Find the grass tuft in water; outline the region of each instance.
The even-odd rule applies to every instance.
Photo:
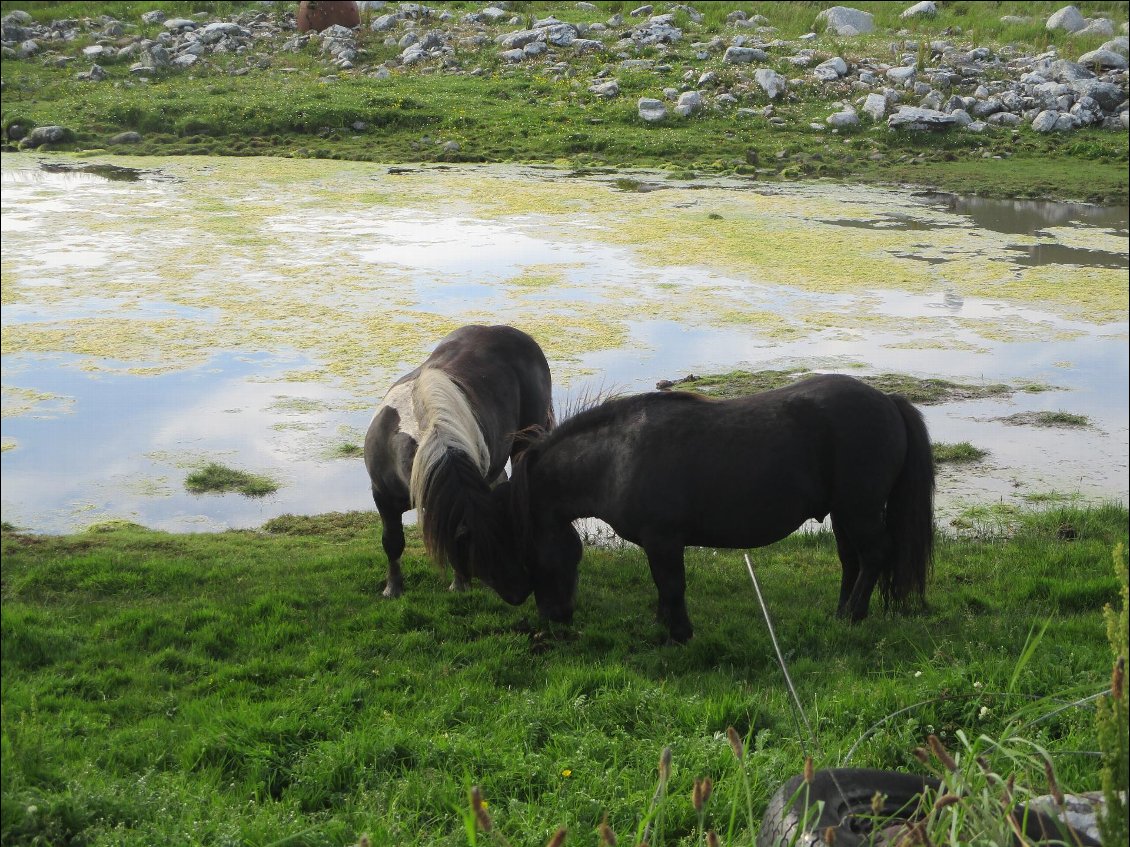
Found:
[[[249,497],[262,497],[279,490],[280,484],[267,476],[250,474],[246,472],[226,467],[217,463],[210,463],[204,467],[189,474],[185,480],[185,488],[194,494],[237,492]]]
[[[1085,428],[1091,425],[1090,419],[1085,416],[1062,411],[1041,411],[1019,413],[997,419],[1009,425],[1024,425],[1051,428]]]
[[[967,442],[952,443],[936,442],[932,445],[935,464],[942,464],[946,463],[955,464],[975,463],[980,461],[988,455],[988,451],[974,446]]]

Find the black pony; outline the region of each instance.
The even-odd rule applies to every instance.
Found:
[[[416,506],[426,550],[441,566],[450,561],[456,574],[451,588],[462,589],[481,569],[477,562],[494,559],[491,549],[501,534],[491,502],[491,485],[504,476],[505,463],[520,452],[524,443],[515,441],[515,434],[529,427],[553,427],[550,371],[542,350],[530,336],[510,326],[464,326],[445,337],[421,366],[396,381],[374,414],[365,438],[364,454],[375,503],[382,520],[382,542],[389,563],[385,597],[399,597],[403,589],[400,559],[405,546],[402,513]],[[528,575],[518,566],[511,574],[492,569],[483,580],[491,584],[494,573],[502,580],[500,595],[519,603],[529,595]]]
[[[685,606],[684,547],[746,548],[764,546],[786,537],[809,518],[821,520],[830,514],[843,571],[837,612],[857,621],[865,617],[876,583],[888,602],[923,596],[933,542],[934,465],[929,437],[921,415],[904,397],[883,393],[849,376],[816,375],[788,386],[724,402],[684,392],[657,392],[611,400],[581,413],[533,440],[498,493],[507,499],[515,534],[510,554],[526,565],[540,612],[553,621],[571,621],[582,545],[571,522],[580,517],[598,517],[645,551],[659,595],[659,614],[674,641],[686,641],[693,631]],[[499,559],[493,566],[513,574],[513,563]],[[509,578],[500,572],[495,584]]]

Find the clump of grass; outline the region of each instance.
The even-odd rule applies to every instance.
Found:
[[[1130,575],[1128,571],[1125,547],[1119,543],[1112,555],[1115,573],[1120,583],[1121,610],[1116,612],[1108,605],[1104,609],[1108,637],[1113,653],[1113,664],[1110,693],[1098,701],[1096,721],[1100,749],[1103,757],[1102,784],[1105,807],[1098,821],[1104,844],[1125,844],[1130,838],[1130,744],[1127,739],[1130,728],[1130,714],[1125,691],[1125,669],[1127,657],[1130,653]]]
[[[976,447],[967,442],[951,443],[937,442],[932,445],[935,464],[962,464],[979,462],[988,455],[988,451]]]
[[[226,467],[217,463],[209,464],[189,474],[185,480],[185,488],[193,494],[237,492],[249,497],[262,497],[277,491],[281,484],[266,476],[256,475]]]
[[[358,458],[363,456],[364,450],[362,446],[354,443],[342,443],[333,448],[331,452],[332,457],[341,459]]]
[[[1090,426],[1090,420],[1086,416],[1060,411],[1040,411],[1019,413],[996,419],[1001,422],[1011,425],[1025,425],[1049,428],[1082,428]]]

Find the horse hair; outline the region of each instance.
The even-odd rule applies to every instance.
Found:
[[[414,398],[418,411],[417,418],[428,423],[419,440],[410,478],[410,499],[420,512],[420,525],[425,547],[440,565],[446,563],[463,508],[451,509],[459,505],[459,498],[451,483],[453,473],[463,483],[470,483],[472,491],[481,488],[489,498],[489,488],[485,479],[490,467],[490,454],[477,419],[462,389],[445,373],[437,368],[424,368],[415,381]],[[466,461],[456,460],[454,456],[464,456]]]
[[[899,410],[905,425],[907,436],[907,451],[903,469],[888,497],[885,515],[886,524],[894,545],[892,561],[896,563],[894,571],[885,571],[880,582],[880,592],[884,600],[899,608],[914,596],[921,602],[925,592],[926,579],[932,565],[934,537],[933,496],[935,485],[935,470],[932,450],[922,413],[901,395],[889,393],[889,398]]]

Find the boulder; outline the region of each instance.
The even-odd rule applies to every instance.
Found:
[[[1050,31],[1062,29],[1072,33],[1084,28],[1087,23],[1076,6],[1067,6],[1050,15],[1046,23],[1046,29]]]
[[[863,112],[869,116],[874,121],[880,121],[885,117],[888,105],[886,97],[880,94],[874,93],[869,93],[865,99],[862,108]]]
[[[723,56],[723,62],[729,64],[748,64],[757,61],[766,61],[769,57],[765,51],[759,49],[740,46],[730,46],[726,50]]]
[[[871,13],[849,7],[835,6],[820,12],[815,19],[817,24],[823,23],[827,31],[833,34],[843,36],[849,36],[869,33],[874,31],[873,17]]]
[[[1128,62],[1126,57],[1113,51],[1100,49],[1087,52],[1079,57],[1079,64],[1086,66],[1117,69],[1127,69]]]
[[[677,114],[683,117],[687,117],[696,113],[702,109],[704,105],[704,100],[700,91],[688,91],[682,93],[679,97],[673,111]]]
[[[814,75],[822,81],[832,81],[844,76],[848,73],[848,66],[845,60],[840,57],[834,57],[817,65],[813,70]]]
[[[894,129],[902,129],[914,131],[933,130],[944,130],[958,124],[958,119],[949,114],[933,110],[907,106],[900,106],[897,112],[888,117],[888,127]]]
[[[908,19],[918,17],[934,17],[937,13],[937,7],[933,0],[922,0],[903,11],[900,15],[900,19]]]
[[[22,140],[19,146],[29,148],[38,147],[45,144],[52,144],[66,141],[73,137],[72,130],[59,125],[48,125],[34,128]]]
[[[663,120],[667,114],[667,109],[665,104],[660,100],[649,98],[639,98],[637,105],[639,117],[648,122],[657,122]]]
[[[788,86],[787,79],[771,69],[765,68],[760,68],[755,71],[754,76],[755,81],[767,95],[771,99],[775,99],[786,91]]]
[[[611,99],[618,95],[620,90],[619,84],[616,79],[597,83],[588,87],[589,92],[603,99]]]
[[[842,111],[832,114],[826,118],[826,123],[834,128],[840,129],[858,126],[860,122],[858,115],[855,110],[850,107]]]

